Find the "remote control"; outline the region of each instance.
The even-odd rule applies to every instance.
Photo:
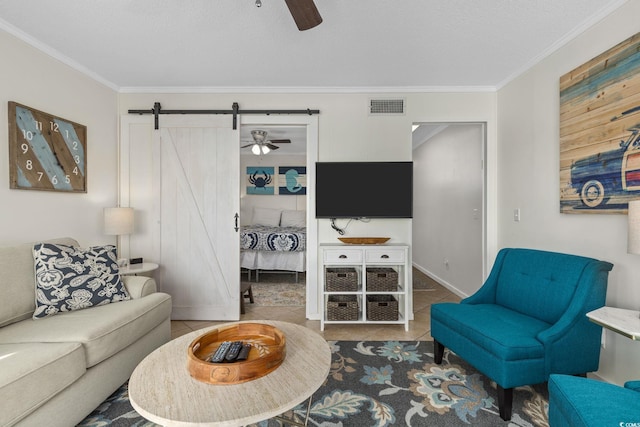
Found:
[[[243,343],[240,341],[234,341],[231,345],[225,357],[225,361],[231,362],[235,361],[238,356],[239,353],[242,348]]]
[[[232,344],[232,343],[228,341],[224,341],[213,354],[209,356],[208,361],[212,363],[219,363],[224,361],[225,357],[229,350]]]
[[[252,346],[250,345],[252,344],[244,344],[238,355],[238,356],[236,359],[237,361],[242,360],[246,360],[248,356],[250,350]]]

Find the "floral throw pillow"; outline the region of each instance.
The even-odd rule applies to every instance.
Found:
[[[59,244],[39,243],[34,246],[33,251],[35,266],[36,292],[36,309],[33,315],[34,319],[42,318],[62,312],[66,312],[131,299],[120,277],[117,262],[116,247],[111,245],[92,247],[85,249]]]

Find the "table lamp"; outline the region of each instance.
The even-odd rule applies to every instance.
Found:
[[[133,208],[125,207],[117,207],[113,208],[104,208],[104,233],[108,235],[117,235],[117,245],[118,253],[120,253],[120,236],[132,234],[134,229],[134,212]],[[124,266],[128,264],[128,259],[124,258],[117,261],[120,266]]]

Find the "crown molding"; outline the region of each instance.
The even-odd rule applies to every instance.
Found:
[[[497,88],[494,86],[425,86],[371,87],[312,87],[120,87],[119,93],[141,94],[158,93],[180,94],[191,93],[197,94],[206,93],[213,93],[226,94],[230,93],[253,94],[261,94],[267,93],[281,94],[286,93],[297,94],[295,93],[304,94],[316,93],[321,94],[368,93],[458,93],[481,92],[496,92]]]
[[[609,3],[597,13],[591,16],[546,49],[541,53],[530,60],[496,86],[498,91],[509,83],[525,73],[543,60],[551,55],[599,22],[627,2],[629,0],[618,0]]]
[[[27,34],[18,28],[0,18],[0,28],[18,39],[39,50],[51,57],[55,59],[101,84],[117,92],[119,90],[118,86],[111,82],[84,66],[80,64],[48,45]]]

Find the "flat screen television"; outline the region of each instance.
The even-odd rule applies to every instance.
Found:
[[[316,167],[316,186],[315,190],[316,204],[316,218],[412,218],[413,178],[413,162],[317,162]]]

